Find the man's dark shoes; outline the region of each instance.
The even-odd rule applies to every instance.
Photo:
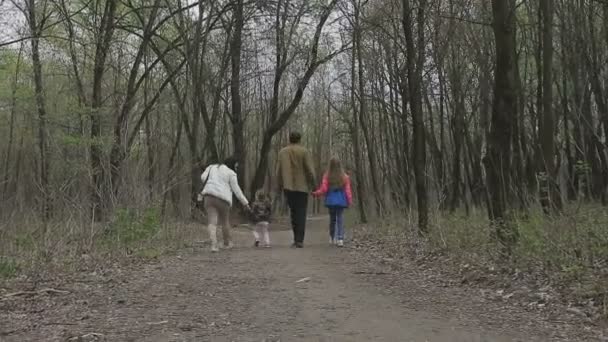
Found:
[[[302,248],[304,247],[302,242],[297,242],[295,245],[296,248]]]

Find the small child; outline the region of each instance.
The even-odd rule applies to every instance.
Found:
[[[268,229],[271,218],[272,204],[269,196],[260,190],[261,191],[256,192],[255,199],[251,205],[251,219],[255,225],[253,230],[253,234],[255,239],[254,247],[260,247],[260,237],[263,236],[264,242],[264,247],[269,248],[270,246],[270,238]]]
[[[323,176],[321,185],[312,195],[316,197],[325,195],[325,206],[329,209],[330,217],[330,225],[329,229],[330,239],[330,244],[335,244],[339,247],[343,247],[345,234],[344,229],[343,214],[345,209],[349,208],[352,204],[353,196],[352,197],[351,181],[349,177],[344,171],[342,166],[340,160],[336,158],[331,158],[328,169]]]

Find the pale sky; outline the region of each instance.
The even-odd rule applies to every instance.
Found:
[[[23,15],[18,9],[14,7],[11,1],[4,0],[0,0],[0,44],[9,41],[13,40],[19,37],[18,30],[24,26],[25,22]]]

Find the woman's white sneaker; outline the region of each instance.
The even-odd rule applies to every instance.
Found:
[[[337,246],[339,247],[343,247],[344,245],[344,244],[343,240],[338,240],[337,242]]]

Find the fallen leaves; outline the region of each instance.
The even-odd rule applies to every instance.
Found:
[[[532,317],[543,317],[552,322],[560,322],[558,326],[551,327],[551,334],[566,336],[585,329],[594,336],[600,320],[608,318],[608,288],[608,281],[600,282],[595,281],[602,277],[598,275],[584,287],[579,280],[575,289],[567,288],[553,274],[548,274],[544,265],[525,265],[520,268],[514,264],[495,262],[490,258],[473,253],[462,255],[455,255],[447,251],[435,250],[425,243],[415,244],[408,241],[409,237],[396,234],[388,236],[377,234],[364,234],[352,243],[359,248],[358,253],[365,254],[365,259],[372,260],[376,267],[390,266],[390,274],[398,279],[405,278],[404,274],[409,274],[418,289],[429,289],[429,293],[437,292],[435,288],[451,288],[483,306],[502,307],[502,312],[508,311],[517,312],[521,315],[528,311]],[[608,280],[608,275],[603,278]]]

